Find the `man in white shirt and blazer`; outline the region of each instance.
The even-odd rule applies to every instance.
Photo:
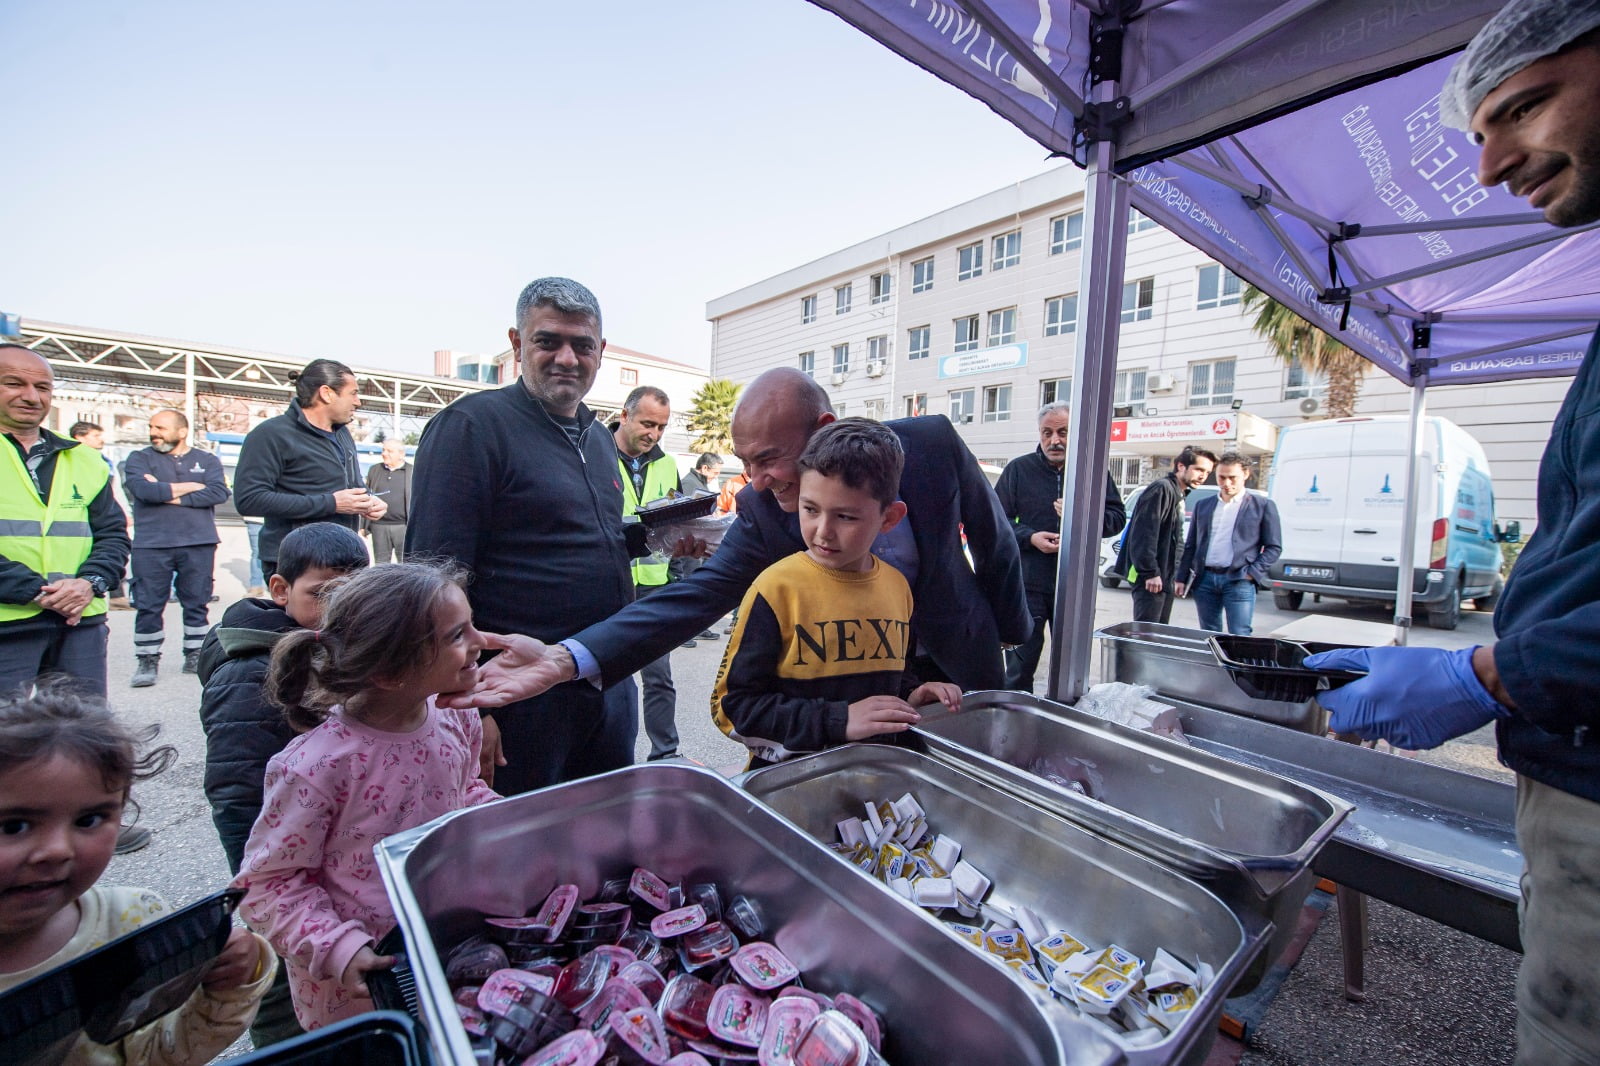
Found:
[[[1227,452],[1218,459],[1214,472],[1219,494],[1197,503],[1177,573],[1175,591],[1180,598],[1192,591],[1201,628],[1221,633],[1225,613],[1228,632],[1237,635],[1251,634],[1257,582],[1265,580],[1270,566],[1282,552],[1281,522],[1275,505],[1269,498],[1245,492],[1245,484],[1251,473],[1250,461],[1237,452]]]

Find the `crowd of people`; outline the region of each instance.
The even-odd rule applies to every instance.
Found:
[[[606,350],[599,302],[582,284],[550,276],[522,290],[509,334],[520,378],[450,405],[426,426],[411,470],[401,448],[363,475],[348,427],[360,402],[355,373],[330,359],[308,365],[285,412],[249,433],[231,490],[241,514],[258,516],[262,590],[208,620],[217,537],[212,509],[229,494],[214,457],[190,446],[182,413],[161,411],[119,477],[134,514],[132,538],[108,466],[91,443],[45,430],[54,383],[49,363],[26,347],[0,344],[0,427],[7,439],[0,503],[0,986],[8,989],[164,912],[152,893],[97,883],[114,853],[140,844],[122,823],[133,783],[160,771],[173,755],[131,732],[106,706],[107,607],[132,558],[136,686],[154,681],[164,641],[162,613],[174,588],[183,609],[183,670],[198,674],[207,747],[204,787],[250,928],[236,931],[188,1003],[110,1048],[80,1044],[78,1061],[206,1062],[251,1024],[257,1046],[367,1010],[366,976],[392,963],[375,949],[395,919],[374,868],[372,842],[456,809],[629,765],[640,719],[632,676],[642,674],[652,758],[677,751],[669,653],[737,611],[712,697],[715,720],[760,765],[847,741],[892,740],[933,704],[957,711],[963,691],[1030,685],[1054,603],[1069,409],[1053,404],[1039,412],[1040,447],[1009,465],[994,491],[947,419],[837,419],[822,387],[797,369],[771,370],[748,384],[732,419],[733,454],[744,470],[735,520],[715,548],[685,533],[664,562],[633,512],[685,485],[710,489],[723,460],[707,453],[684,479],[659,446],[671,399],[641,387],[608,427],[583,403]],[[1453,652],[1399,647],[1332,653],[1321,662],[1368,674],[1325,698],[1334,729],[1425,748],[1494,721],[1503,758],[1518,774],[1518,830],[1525,861],[1518,1037],[1520,1063],[1591,1063],[1600,1005],[1589,976],[1600,942],[1600,768],[1591,687],[1600,674],[1600,527],[1583,476],[1600,443],[1596,339],[1556,422],[1539,480],[1540,526],[1507,585],[1496,619],[1499,644]],[[1600,221],[1600,4],[1516,0],[1475,39],[1445,88],[1443,112],[1482,144],[1481,181],[1507,184],[1561,227]],[[1282,547],[1276,512],[1243,489],[1251,468],[1242,455],[1186,450],[1127,517],[1108,483],[1101,532],[1128,527],[1122,559],[1141,619],[1166,621],[1173,596],[1192,592],[1206,626],[1249,632],[1255,585]],[[1182,497],[1214,471],[1219,491],[1181,536]]]

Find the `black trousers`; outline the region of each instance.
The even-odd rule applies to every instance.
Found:
[[[1006,652],[1006,688],[1030,693],[1034,691],[1035,676],[1045,640],[1045,627],[1049,623],[1053,635],[1054,590],[1027,589],[1026,598],[1034,629],[1028,640],[1016,648]]]
[[[182,644],[183,652],[198,651],[209,630],[208,605],[212,594],[216,544],[160,548],[142,548],[135,544],[132,553],[132,570],[136,591],[136,616],[134,630],[134,649],[137,654],[159,654],[164,640],[164,613],[168,592],[175,580],[179,601],[182,606],[184,630]]]
[[[1174,598],[1172,582],[1168,579],[1163,579],[1163,591],[1159,594],[1146,591],[1142,580],[1133,587],[1134,621],[1169,624]]]
[[[104,614],[73,625],[24,625],[20,631],[10,631],[0,626],[0,692],[14,691],[46,673],[63,674],[76,679],[89,691],[103,698],[107,692],[106,663],[108,628]]]
[[[542,695],[501,708],[494,715],[500,731],[507,765],[496,768],[493,788],[504,797],[632,765],[638,728],[637,690],[630,680],[603,693],[585,679],[563,683]]]

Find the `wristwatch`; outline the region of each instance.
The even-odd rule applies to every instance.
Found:
[[[107,582],[104,578],[98,575],[88,575],[83,578],[91,585],[94,597],[99,598],[106,597],[109,591]]]

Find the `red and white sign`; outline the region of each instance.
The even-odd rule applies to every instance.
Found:
[[[1234,417],[1198,415],[1113,420],[1109,438],[1112,443],[1152,443],[1233,438],[1237,433]]]

